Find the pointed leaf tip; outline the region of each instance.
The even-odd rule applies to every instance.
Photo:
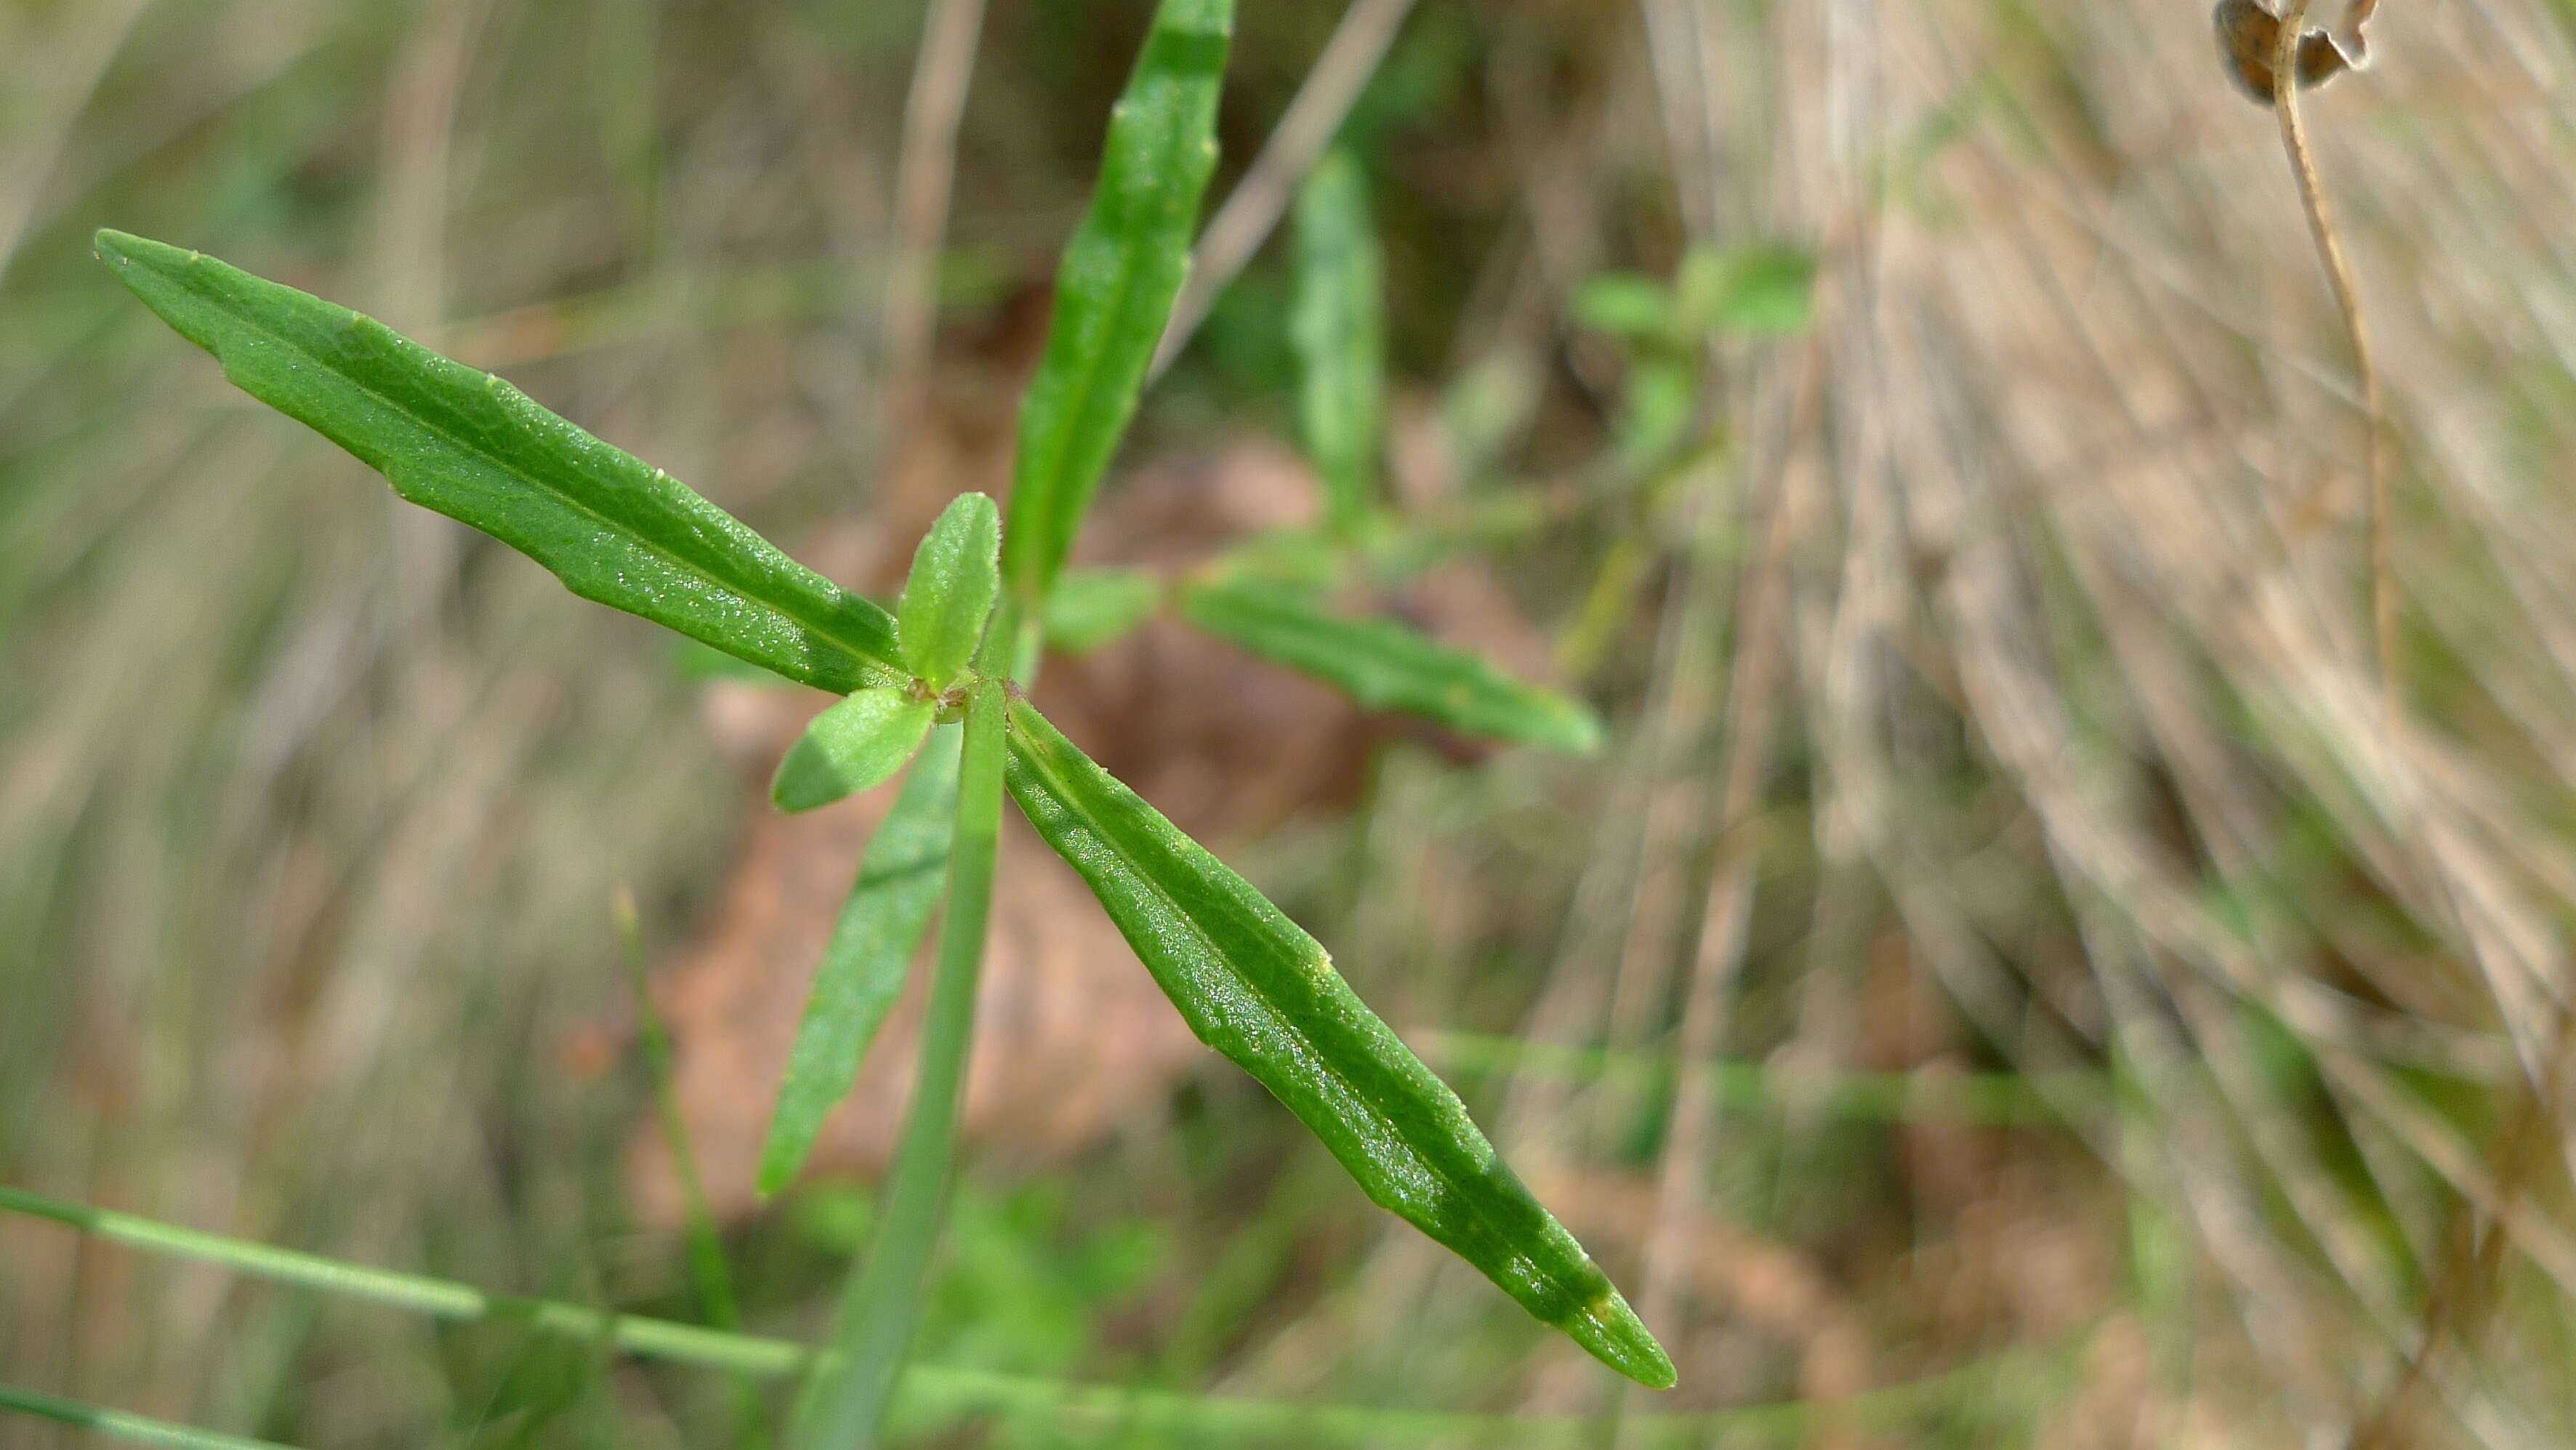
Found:
[[[1676,1386],[1678,1375],[1667,1353],[1620,1294],[1613,1287],[1576,1320],[1563,1326],[1568,1334],[1594,1356],[1627,1377],[1650,1389],[1667,1390]]]
[[[1085,755],[1024,701],[1011,707],[1009,788],[1043,839],[1077,870],[1195,1033],[1263,1083],[1331,1151],[1371,1200],[1410,1222],[1488,1276],[1539,1320],[1558,1328],[1610,1367],[1650,1387],[1673,1384],[1672,1363],[1600,1269],[1502,1161],[1457,1098],[1350,989],[1321,947],[1252,887]]]

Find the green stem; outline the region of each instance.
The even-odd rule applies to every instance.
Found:
[[[1706,1065],[1718,1100],[1729,1109],[1763,1109],[1794,1105],[1814,1108],[1836,1118],[1861,1121],[1953,1122],[1988,1127],[2034,1127],[2069,1123],[2104,1106],[2109,1090],[2104,1074],[2075,1069],[2038,1074],[1905,1072],[1877,1073],[1776,1066],[1761,1062],[1723,1061]],[[1669,1079],[1678,1068],[1671,1055],[1534,1042],[1474,1033],[1434,1029],[1407,1034],[1428,1058],[1449,1071],[1464,1075],[1498,1074],[1587,1083],[1608,1074],[1626,1074],[1651,1083]]]
[[[135,1444],[176,1447],[180,1450],[289,1450],[272,1442],[209,1432],[0,1383],[0,1411],[17,1411]]]
[[[956,825],[937,971],[926,1016],[912,1102],[888,1186],[884,1218],[853,1278],[836,1327],[832,1356],[816,1368],[800,1404],[790,1443],[800,1450],[834,1450],[871,1446],[905,1365],[925,1294],[951,1185],[998,846],[1004,755],[1004,687],[988,677],[975,684],[967,706]]]
[[[216,1265],[274,1282],[328,1291],[446,1320],[467,1322],[510,1316],[539,1331],[590,1342],[606,1342],[637,1356],[773,1377],[795,1372],[807,1361],[806,1351],[791,1342],[756,1338],[655,1319],[633,1317],[567,1303],[490,1294],[460,1283],[369,1267],[211,1234],[115,1211],[74,1204],[0,1186],[0,1209],[52,1220],[91,1235],[150,1252]]]
[[[211,1265],[276,1283],[323,1290],[458,1323],[508,1316],[535,1333],[590,1344],[606,1343],[639,1358],[772,1378],[802,1373],[811,1361],[806,1349],[791,1341],[718,1331],[558,1302],[492,1295],[460,1283],[342,1262],[0,1187],[0,1210],[41,1218],[138,1250]],[[1077,1382],[964,1367],[915,1364],[904,1377],[907,1398],[931,1413],[1011,1415],[1059,1427],[1085,1423],[1112,1429],[1152,1427],[1219,1444],[1254,1435],[1296,1435],[1302,1444],[1365,1445],[1441,1440],[1484,1445],[1592,1445],[1611,1422],[1590,1415],[1520,1415],[1230,1398]],[[2009,1347],[1944,1372],[1834,1400],[1749,1404],[1722,1410],[1627,1416],[1646,1444],[1699,1445],[1724,1436],[1805,1424],[1899,1425],[1931,1413],[1981,1406],[1996,1414],[2015,1403],[2032,1413],[2056,1397],[2093,1336],[2084,1329],[2054,1342]],[[0,1406],[120,1434],[152,1424],[31,1392],[0,1387]],[[151,1444],[276,1450],[253,1441],[171,1438],[166,1427]]]

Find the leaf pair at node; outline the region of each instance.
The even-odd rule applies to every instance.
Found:
[[[978,492],[955,498],[920,542],[896,612],[898,654],[912,676],[908,684],[864,687],[818,715],[782,761],[772,781],[772,800],[781,811],[799,812],[827,805],[886,782],[913,758],[934,722],[960,705],[962,680],[980,644],[999,592],[1000,514],[992,499]]]

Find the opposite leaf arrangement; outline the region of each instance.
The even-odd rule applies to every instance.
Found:
[[[1023,695],[1041,640],[1076,646],[1114,634],[1162,602],[1159,582],[1063,568],[1064,557],[1131,416],[1182,277],[1214,151],[1214,117],[1232,19],[1230,0],[1165,0],[1110,129],[1098,191],[1064,258],[1054,329],[1024,410],[1009,527],[984,495],[959,496],[924,537],[893,615],[812,572],[683,484],[545,410],[505,382],[430,352],[366,317],[201,255],[109,230],[97,234],[98,255],[161,318],[218,359],[232,382],[383,472],[401,496],[491,534],[556,573],[575,594],[645,617],[775,675],[844,697],[818,715],[778,768],[771,794],[781,810],[814,809],[912,770],[862,863],[801,1025],[761,1168],[763,1193],[792,1180],[894,1001],[944,890],[946,907],[916,1089],[880,1223],[796,1417],[797,1444],[870,1442],[905,1357],[949,1178],[1003,793],[1083,878],[1196,1034],[1260,1081],[1308,1126],[1370,1196],[1478,1268],[1530,1312],[1644,1385],[1671,1386],[1674,1367],[1611,1283],[1498,1156],[1458,1099],[1351,990],[1314,938],[1060,734]],[[1583,751],[1599,740],[1591,712],[1385,621],[1341,617],[1308,585],[1249,563],[1211,571],[1177,590],[1181,617],[1378,704],[1503,738]],[[1356,167],[1333,162],[1300,213],[1308,260],[1299,331],[1308,444],[1329,480],[1328,532],[1347,542],[1366,524],[1382,365],[1377,272]]]

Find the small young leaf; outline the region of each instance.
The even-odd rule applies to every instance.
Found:
[[[1257,1078],[1317,1135],[1374,1202],[1403,1217],[1485,1274],[1542,1322],[1557,1326],[1610,1366],[1651,1387],[1674,1383],[1671,1362],[1607,1278],[1504,1163],[1454,1095],[1349,988],[1321,947],[1248,884],[1083,754],[1024,702],[1012,703],[1008,785],[1020,807],[1053,849],[1081,873],[1123,934],[1197,1035]]]
[[[935,690],[944,690],[971,661],[999,592],[1000,517],[994,502],[982,493],[966,493],[951,502],[919,544],[898,607],[898,636],[905,665]]]
[[[1621,464],[1635,473],[1650,470],[1673,456],[1696,435],[1703,391],[1700,364],[1695,356],[1680,349],[1650,351],[1629,361],[1623,383],[1621,404],[1614,432],[1614,451]]]
[[[1124,636],[1151,615],[1161,604],[1164,586],[1153,574],[1131,569],[1101,568],[1066,570],[1047,601],[1044,614],[1045,640],[1048,646],[1074,655],[1088,652]]]
[[[1678,321],[1672,290],[1653,278],[1633,273],[1604,273],[1581,280],[1571,298],[1571,310],[1576,321],[1587,329],[1626,339],[1670,340],[1676,337]]]
[[[1186,275],[1201,198],[1217,157],[1214,125],[1233,20],[1233,0],[1163,0],[1129,83],[1112,114],[1092,206],[1066,247],[1059,274],[1055,313],[1044,355],[1023,404],[1003,567],[1017,597],[1032,608],[1046,598],[1136,406],[1150,362]]]
[[[641,616],[781,675],[837,693],[896,681],[894,623],[882,610],[797,564],[730,515],[665,474],[550,413],[502,380],[434,354],[371,319],[201,255],[104,229],[94,244],[119,279],[176,330],[217,357],[231,381],[254,397],[306,424],[387,477],[401,496],[486,532],[535,559],[579,595]]]
[[[1817,260],[1812,250],[1788,245],[1763,245],[1731,250],[1697,248],[1684,259],[1676,287],[1681,324],[1695,334],[1713,332],[1759,337],[1793,334],[1804,330],[1811,316]]]
[[[772,783],[773,802],[781,811],[798,812],[826,805],[890,779],[912,757],[933,722],[937,706],[891,686],[861,690],[818,714],[780,763]]]
[[[1345,617],[1328,612],[1308,591],[1262,579],[1225,578],[1189,588],[1182,596],[1183,618],[1254,653],[1309,673],[1340,687],[1365,706],[1409,711],[1471,733],[1588,754],[1601,743],[1598,718],[1579,701],[1517,681],[1479,657],[1441,645],[1390,619]]]
[[[1383,260],[1369,211],[1365,174],[1348,152],[1328,154],[1301,187],[1296,209],[1297,293],[1290,331],[1301,365],[1300,424],[1305,449],[1324,481],[1328,516],[1338,532],[1347,532],[1373,505],[1383,430],[1385,367]]]
[[[830,1112],[849,1094],[875,1036],[897,1000],[940,896],[953,830],[961,727],[941,727],[922,750],[895,803],[871,839],[827,945],[792,1048],[761,1158],[757,1188],[763,1197],[779,1192],[801,1171]]]

